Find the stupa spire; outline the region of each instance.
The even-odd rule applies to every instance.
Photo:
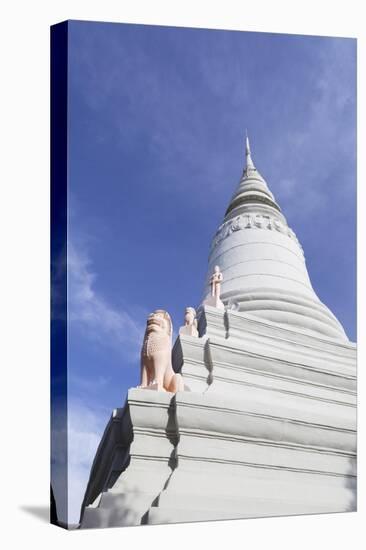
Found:
[[[252,159],[251,154],[249,139],[247,131],[246,132],[246,145],[245,149],[246,157],[246,167],[245,169],[246,171],[251,170],[256,170],[256,168],[254,164]]]
[[[229,215],[232,217],[241,213],[242,209],[247,207],[243,205],[258,203],[265,204],[280,211],[280,209],[266,183],[254,164],[252,159],[249,139],[247,131],[246,132],[245,147],[246,163],[238,186],[225,213],[225,217]]]

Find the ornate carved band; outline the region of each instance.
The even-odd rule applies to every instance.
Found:
[[[212,242],[211,250],[221,242],[221,241],[228,237],[235,232],[244,229],[266,229],[279,232],[287,236],[296,242],[302,252],[303,250],[293,230],[279,220],[268,215],[258,214],[250,214],[246,213],[226,222],[220,226]]]

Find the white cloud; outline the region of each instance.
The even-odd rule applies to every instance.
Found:
[[[51,479],[56,503],[58,518],[61,522],[74,524],[79,522],[81,505],[83,500],[93,460],[110,413],[104,409],[93,407],[93,409],[89,408],[79,400],[73,399],[68,402],[66,416],[66,407],[60,403],[54,407],[54,426],[51,434],[52,440],[52,475]]]
[[[111,411],[103,407],[99,407],[94,399],[92,408],[79,399],[69,396],[67,412],[67,433],[66,429],[66,409],[58,408],[55,412],[56,423],[52,432],[53,451],[52,462],[52,480],[59,519],[70,524],[79,522],[81,505],[84,496],[93,460]],[[93,269],[93,265],[86,251],[86,247],[77,246],[69,240],[67,248],[68,310],[68,326],[73,335],[80,333],[94,345],[113,348],[129,359],[135,361],[139,354],[144,331],[144,326],[129,313],[110,304],[96,288],[97,275]],[[69,369],[69,384],[88,394],[93,394],[107,388],[111,379],[104,373],[96,376],[92,379],[81,375],[74,369]],[[137,307],[137,316],[141,317],[145,315],[145,311]],[[78,243],[83,241],[80,234]]]
[[[56,504],[58,520],[64,523],[78,523],[81,505],[90,467],[96,447],[100,438],[99,433],[102,429],[94,412],[94,418],[85,407],[80,406],[77,401],[68,404],[62,399],[53,402],[53,418],[51,435],[52,447],[51,461],[52,459],[51,481]],[[81,433],[74,437],[74,425]],[[80,430],[80,423],[85,426]]]
[[[69,401],[68,410],[68,523],[78,523],[80,516],[80,511],[89,477],[91,466],[102,435],[108,420],[110,412],[104,409],[92,409],[88,407],[80,401],[74,399]]]
[[[274,166],[282,167],[285,177],[276,179],[277,194],[286,201],[286,212],[292,211],[293,198],[301,193],[302,207],[300,211],[296,202],[296,215],[305,217],[316,209],[320,211],[326,209],[329,203],[329,187],[326,180],[332,176],[332,192],[338,194],[344,202],[353,198],[350,187],[354,182],[345,182],[344,178],[334,177],[334,172],[338,173],[345,163],[350,168],[354,160],[355,150],[355,134],[353,124],[355,109],[355,98],[353,85],[355,52],[353,43],[340,45],[339,39],[330,40],[319,50],[316,61],[319,69],[318,78],[313,85],[313,95],[304,104],[304,117],[302,126],[295,127],[286,119],[279,135],[271,144]],[[306,185],[306,193],[302,192]]]
[[[68,373],[68,378],[69,388],[71,384],[73,387],[83,391],[90,395],[91,394],[99,393],[107,388],[108,388],[109,384],[113,383],[112,377],[99,374],[92,377],[87,377],[84,375],[77,374],[75,371],[70,369]]]
[[[92,270],[92,264],[86,253],[77,250],[74,244],[69,241],[68,246],[68,311],[70,325],[77,325],[87,337],[102,344],[119,348],[125,354],[133,358],[137,357],[140,349],[144,331],[144,326],[134,319],[128,312],[116,309],[103,298],[95,289],[95,283],[97,276]]]

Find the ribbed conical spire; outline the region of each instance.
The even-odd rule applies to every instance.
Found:
[[[248,135],[246,135],[245,147],[246,163],[238,186],[231,200],[225,215],[237,215],[240,211],[243,205],[249,202],[254,204],[255,203],[266,204],[279,211],[281,211],[273,195],[269,189],[266,182],[255,166],[252,157]]]
[[[248,134],[246,134],[246,159],[246,165],[245,169],[246,173],[248,170],[256,170],[256,168],[254,164],[252,159],[251,154],[249,139]]]

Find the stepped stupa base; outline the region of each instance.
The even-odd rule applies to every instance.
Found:
[[[355,345],[287,329],[240,313],[203,307],[199,323],[201,338],[180,334],[173,349],[173,367],[181,372],[190,390],[175,394],[141,389],[129,389],[125,408],[116,410],[108,425],[95,458],[85,499],[81,528],[165,523],[352,511],[356,509],[356,434]]]

